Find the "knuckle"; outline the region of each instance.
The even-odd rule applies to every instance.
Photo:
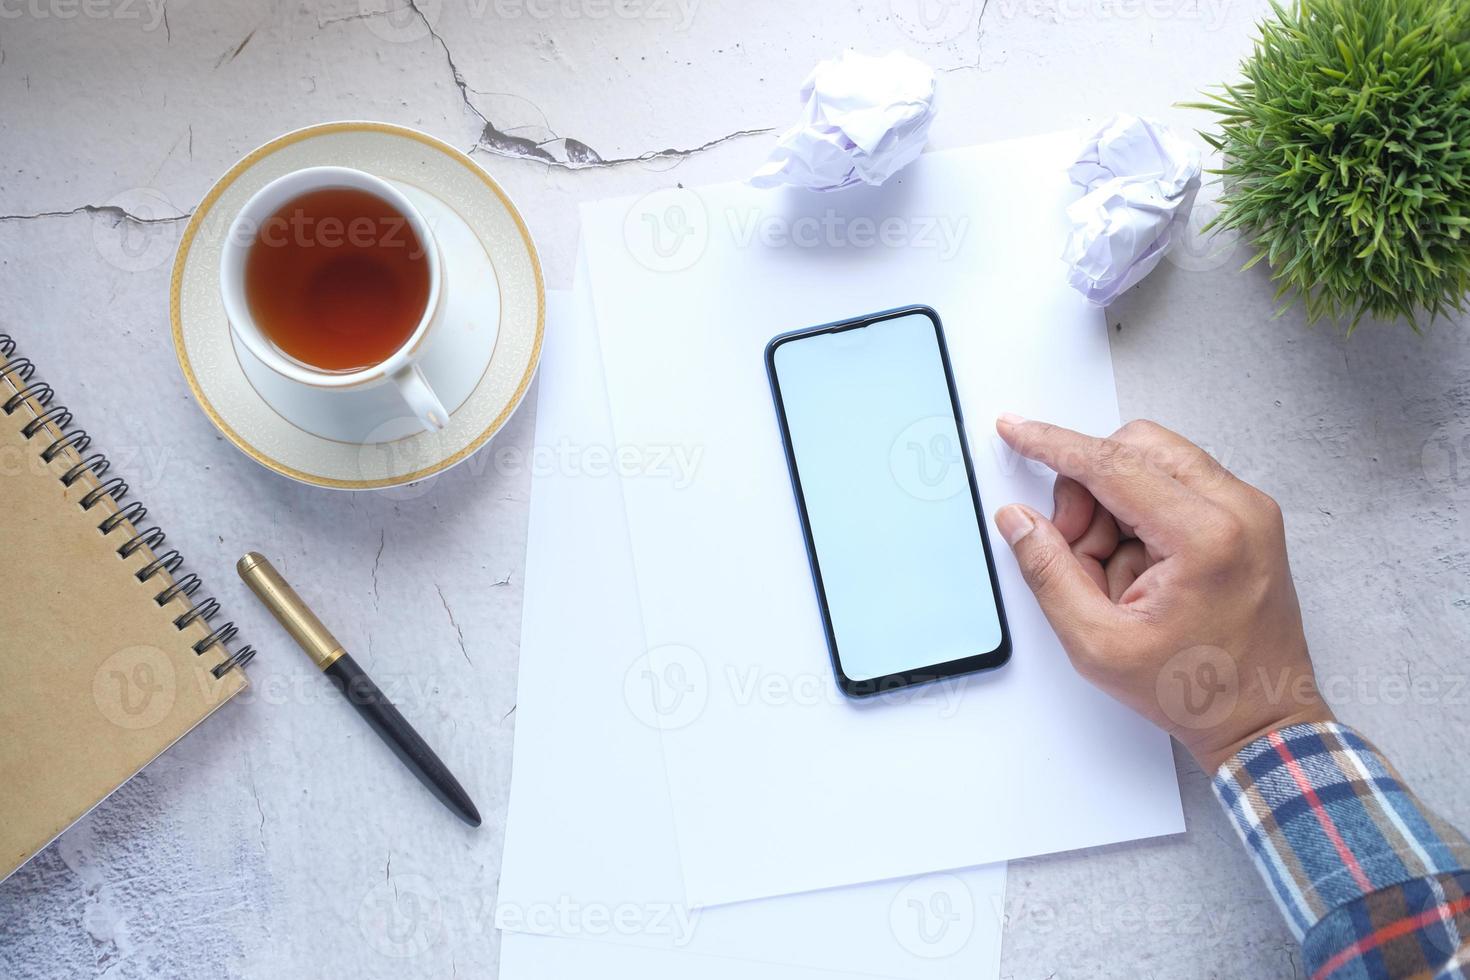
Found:
[[[1228,509],[1221,509],[1218,519],[1222,533],[1231,541],[1239,541],[1247,535],[1250,529],[1248,520],[1242,515],[1236,511]]]
[[[1045,463],[1053,469],[1057,470],[1069,468],[1073,451],[1071,440],[1067,438],[1067,431],[1051,422],[1028,422],[1024,446],[1024,454]]]
[[[1284,517],[1279,504],[1270,496],[1249,485],[1240,484],[1238,489],[1221,499],[1213,523],[1218,525],[1218,532],[1248,543],[1253,542],[1257,543],[1284,535]]]
[[[1167,433],[1165,428],[1152,420],[1140,418],[1127,421],[1115,434],[1114,438],[1123,439],[1143,439]]]
[[[1271,496],[1255,488],[1251,488],[1253,503],[1257,511],[1270,527],[1274,528],[1284,526],[1284,515],[1279,503]]]
[[[1027,446],[1034,447],[1050,447],[1054,444],[1058,428],[1055,424],[1042,421],[1033,421],[1024,426],[1024,439]]]
[[[1193,461],[1194,471],[1197,475],[1201,486],[1206,492],[1217,493],[1228,490],[1230,486],[1237,482],[1233,475],[1212,456],[1201,449]]]
[[[1094,447],[1092,457],[1093,466],[1098,472],[1110,474],[1125,472],[1134,464],[1136,455],[1135,451],[1123,442],[1110,438],[1101,440]]]
[[[1187,451],[1171,445],[1159,444],[1148,447],[1141,455],[1142,462],[1151,476],[1171,479],[1189,474],[1192,468],[1197,468],[1196,462]]]

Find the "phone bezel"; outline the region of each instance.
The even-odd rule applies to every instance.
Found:
[[[811,573],[833,670],[840,687],[848,697],[865,698],[914,685],[1000,667],[1010,660],[1012,644],[995,564],[944,333],[938,313],[926,305],[914,305],[779,334],[765,346],[765,361],[789,475],[798,510]],[[980,536],[1001,633],[999,644],[992,650],[942,663],[863,680],[850,679],[843,669],[814,540],[808,510],[793,446],[775,360],[776,349],[788,343],[820,335],[867,327],[884,321],[912,315],[924,315],[933,324],[968,482],[973,511]]]

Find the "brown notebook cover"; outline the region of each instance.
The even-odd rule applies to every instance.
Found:
[[[247,684],[241,666],[253,655],[249,647],[229,650],[234,625],[216,622],[219,603],[198,594],[199,577],[182,572],[182,556],[165,546],[163,532],[145,523],[146,507],[126,500],[125,474],[114,473],[29,361],[0,333],[0,492],[6,572],[0,587],[0,881],[7,876]]]

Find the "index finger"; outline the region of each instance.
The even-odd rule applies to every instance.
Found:
[[[1202,498],[1169,475],[1149,465],[1147,459],[1136,448],[1118,440],[1094,438],[1060,426],[1028,420],[1008,414],[997,419],[997,429],[1003,440],[1020,454],[1037,461],[1085,486],[1116,518],[1132,526],[1141,539],[1168,552],[1181,541],[1189,528],[1197,525],[1205,506]]]

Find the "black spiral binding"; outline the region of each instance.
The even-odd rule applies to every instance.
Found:
[[[27,357],[13,357],[18,345],[9,335],[0,332],[0,354],[8,360],[0,369],[0,380],[8,381],[14,392],[0,402],[0,408],[8,417],[27,402],[39,409],[21,431],[28,440],[44,433],[49,423],[61,434],[38,453],[48,465],[68,450],[80,460],[58,478],[68,488],[85,472],[91,473],[99,484],[80,499],[82,510],[89,510],[107,496],[120,504],[119,510],[101,521],[97,527],[105,536],[126,521],[137,528],[148,512],[137,500],[121,506],[121,500],[128,492],[128,484],[119,477],[106,477],[110,462],[99,452],[88,453],[92,440],[85,430],[71,427],[72,413],[63,406],[53,406],[54,390],[44,381],[34,380],[35,366]],[[154,597],[161,607],[181,595],[189,599],[191,607],[172,621],[180,631],[197,621],[208,624],[212,631],[192,645],[197,656],[218,645],[227,656],[211,672],[217,679],[233,668],[245,666],[256,654],[249,644],[231,652],[228,645],[238,631],[232,622],[215,628],[208,622],[219,612],[220,604],[211,596],[196,601],[193,596],[203,582],[191,571],[178,578],[177,573],[185,561],[177,550],[160,551],[166,536],[157,526],[136,532],[116,550],[124,559],[146,546],[155,557],[135,574],[144,583],[165,570],[174,580]]]

